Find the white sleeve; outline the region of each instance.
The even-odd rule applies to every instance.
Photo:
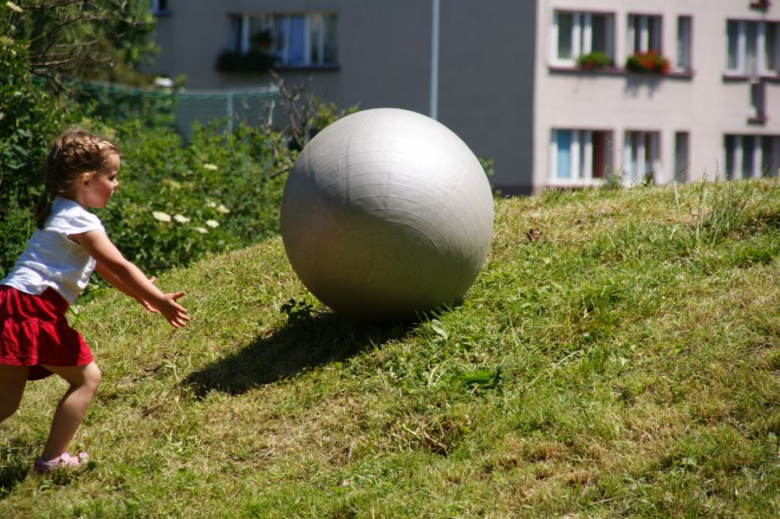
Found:
[[[46,230],[52,231],[66,235],[78,234],[96,230],[101,231],[106,231],[99,218],[83,209],[79,208],[61,212],[53,217],[46,225]]]

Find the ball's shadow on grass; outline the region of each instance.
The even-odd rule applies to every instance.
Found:
[[[343,360],[392,340],[401,340],[418,325],[420,321],[374,326],[360,324],[333,313],[325,312],[304,318],[295,319],[269,337],[259,338],[233,354],[221,359],[199,371],[194,372],[182,382],[192,388],[198,397],[203,397],[212,390],[235,395],[241,394],[253,388],[288,378],[314,367]]]

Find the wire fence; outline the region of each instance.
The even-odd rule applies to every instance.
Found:
[[[199,90],[177,91],[170,88],[154,89],[134,88],[110,84],[88,83],[79,83],[79,88],[87,95],[93,95],[117,104],[126,104],[150,106],[154,107],[158,103],[164,103],[167,109],[172,108],[177,131],[186,138],[190,136],[194,124],[198,123],[204,125],[217,121],[225,125],[225,131],[231,132],[235,126],[241,123],[252,125],[273,124],[273,115],[278,95],[278,87],[268,86],[248,89],[218,90]]]

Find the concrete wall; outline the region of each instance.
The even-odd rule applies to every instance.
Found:
[[[780,135],[780,82],[767,83],[767,122],[757,125],[748,123],[750,103],[748,80],[724,80],[726,53],[726,19],[771,20],[780,21],[780,5],[776,2],[767,10],[750,9],[748,0],[711,0],[705,1],[665,0],[649,4],[644,0],[541,0],[537,16],[535,112],[534,184],[541,187],[549,182],[551,129],[559,128],[612,130],[615,138],[614,158],[619,167],[623,162],[624,132],[628,130],[648,130],[661,132],[660,156],[662,167],[657,181],[670,181],[674,175],[674,132],[685,131],[690,135],[690,164],[687,181],[705,177],[712,178],[722,170],[725,153],[723,144],[724,134]],[[664,54],[671,58],[675,56],[677,16],[688,15],[693,18],[692,60],[693,76],[646,77],[638,74],[612,73],[562,72],[551,66],[551,29],[554,9],[613,12],[616,16],[616,65],[622,68],[627,56],[626,34],[628,13],[662,15]]]
[[[268,85],[268,75],[225,74],[215,71],[216,56],[228,45],[231,30],[229,14],[293,13],[294,12],[338,12],[338,66],[337,70],[281,69],[280,74],[291,84],[299,84],[313,77],[310,91],[327,101],[334,101],[344,107],[359,105],[360,109],[395,107],[429,114],[431,19],[431,0],[222,0],[170,0],[171,15],[158,18],[157,41],[162,51],[153,70],[171,76],[186,74],[188,87],[195,89],[216,88],[224,89]],[[533,78],[535,2],[508,0],[443,0],[441,4],[439,120],[459,135],[479,157],[494,158],[497,175],[491,179],[496,185],[509,186],[510,193],[531,191]]]

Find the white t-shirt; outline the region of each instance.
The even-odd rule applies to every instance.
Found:
[[[97,262],[77,243],[68,238],[69,235],[82,233],[95,230],[104,231],[104,227],[98,217],[90,213],[77,203],[71,200],[59,197],[54,200],[51,213],[44,225],[44,229],[36,229],[10,273],[0,284],[7,285],[29,294],[37,295],[42,293],[49,287],[53,288],[71,304],[85,288]]]

